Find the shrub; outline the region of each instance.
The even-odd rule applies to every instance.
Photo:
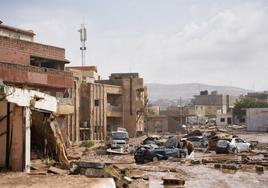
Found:
[[[86,140],[82,142],[82,146],[89,148],[93,146],[94,146],[94,141],[90,140]]]

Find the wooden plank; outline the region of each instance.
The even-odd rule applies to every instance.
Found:
[[[64,170],[54,167],[50,166],[52,167],[49,167],[48,172],[50,172],[56,174],[64,175],[65,174],[69,174],[69,171],[68,170]]]

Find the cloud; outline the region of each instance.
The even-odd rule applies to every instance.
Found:
[[[198,23],[188,23],[182,28],[174,34],[147,33],[141,36],[133,38],[121,38],[120,36],[108,38],[100,38],[92,42],[90,46],[91,55],[102,68],[112,71],[127,71],[129,70],[141,72],[148,82],[172,83],[193,82],[200,82],[214,84],[227,85],[229,84],[247,88],[252,88],[254,84],[255,89],[268,89],[268,84],[261,80],[265,80],[268,72],[267,56],[268,50],[268,22],[266,21],[268,17],[268,8],[265,4],[259,3],[245,3],[230,9],[226,9],[219,12],[205,21]]]
[[[182,5],[176,1],[172,1],[172,8],[165,5],[169,3],[157,3],[153,6],[149,3],[141,7],[142,2],[131,2],[126,7],[122,4],[109,4],[110,8],[105,7],[105,3],[93,4],[85,3],[82,8],[80,3],[73,5],[63,6],[55,4],[54,9],[52,5],[19,5],[14,13],[9,13],[8,8],[0,10],[0,14],[8,15],[18,27],[33,29],[37,33],[36,41],[64,47],[66,51],[66,55],[73,65],[80,65],[80,46],[79,35],[77,31],[84,17],[88,33],[86,61],[88,65],[97,65],[100,73],[104,78],[113,72],[140,72],[147,82],[170,83],[181,83],[198,82],[217,85],[231,85],[260,90],[268,89],[267,75],[268,71],[268,21],[268,4],[264,1],[255,1],[240,1],[221,3],[214,1],[207,1],[197,4],[186,1]],[[54,11],[58,5],[62,7]]]

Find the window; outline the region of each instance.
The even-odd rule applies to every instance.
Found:
[[[225,118],[220,118],[220,122],[225,122]]]
[[[97,98],[95,101],[94,99],[94,104],[95,106],[99,106],[100,104],[99,105],[100,102]]]

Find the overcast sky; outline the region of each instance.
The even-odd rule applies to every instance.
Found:
[[[86,57],[86,65],[96,65],[102,77],[107,78],[111,72],[139,72],[144,79],[146,83],[203,83],[217,85],[229,85],[258,90],[268,90],[268,0],[142,0],[45,0],[36,1],[30,0],[20,1],[0,0],[0,18],[5,24],[33,30],[36,34],[36,41],[61,47],[66,48],[66,58],[71,61],[71,65],[81,65],[80,43],[78,30],[81,23],[85,23],[88,35]]]

